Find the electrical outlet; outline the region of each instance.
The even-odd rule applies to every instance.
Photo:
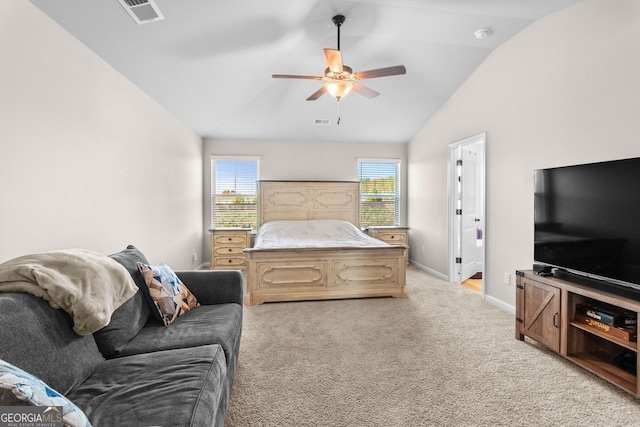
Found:
[[[503,281],[505,285],[509,286],[511,283],[510,273],[505,272],[503,276]]]
[[[196,251],[194,250],[193,249],[192,256],[192,261],[194,262],[198,261],[198,255]]]

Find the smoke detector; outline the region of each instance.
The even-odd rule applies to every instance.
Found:
[[[137,24],[142,24],[164,19],[164,17],[153,0],[118,0],[119,2]]]
[[[494,34],[494,32],[490,29],[486,28],[482,28],[482,29],[477,30],[474,34],[477,39],[481,40],[486,38]]]

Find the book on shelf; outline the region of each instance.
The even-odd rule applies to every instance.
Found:
[[[615,326],[628,326],[637,325],[637,313],[607,304],[599,302],[597,303],[586,302],[576,305],[576,313],[592,318],[604,324]]]
[[[606,334],[616,337],[629,342],[637,342],[637,335],[636,326],[615,326],[603,323],[593,318],[576,313],[575,316],[575,322],[586,325]]]

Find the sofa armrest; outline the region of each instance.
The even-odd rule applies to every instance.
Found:
[[[200,303],[204,305],[209,305],[231,303],[243,304],[243,290],[244,280],[241,272],[237,270],[184,270],[175,272],[180,279],[195,296]]]

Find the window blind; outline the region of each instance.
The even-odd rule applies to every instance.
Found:
[[[219,159],[212,159],[212,227],[246,227],[257,228],[257,207],[256,203],[259,160]]]
[[[400,184],[399,167],[399,161],[358,161],[358,167],[359,179],[361,183],[361,226],[370,226],[399,225],[400,213],[400,195],[399,190]]]

